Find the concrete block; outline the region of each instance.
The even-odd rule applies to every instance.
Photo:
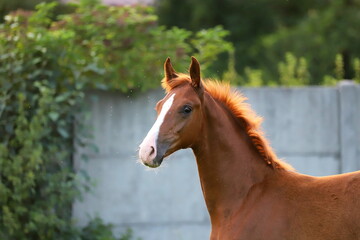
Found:
[[[162,90],[158,89],[142,94],[135,98],[129,97],[123,94],[99,91],[91,92],[87,94],[86,102],[90,109],[91,114],[90,121],[87,125],[92,126],[92,131],[94,138],[92,142],[96,145],[99,150],[97,153],[89,151],[89,154],[95,154],[100,156],[124,153],[131,151],[136,152],[138,146],[152,125],[156,118],[156,112],[154,108],[158,100],[162,99],[164,95]]]
[[[339,86],[340,96],[340,117],[341,129],[340,133],[341,145],[341,172],[350,172],[356,170],[360,170],[360,85],[356,84],[343,84]]]
[[[280,154],[280,157],[286,160],[286,162],[292,165],[296,170],[296,172],[313,176],[325,176],[332,175],[340,173],[340,162],[338,156],[330,155],[295,155],[297,154],[291,155],[286,155]]]
[[[208,222],[205,223],[201,222],[177,222],[173,223],[163,223],[159,224],[139,225],[129,225],[125,227],[115,227],[115,235],[120,235],[125,232],[127,227],[129,227],[133,230],[135,238],[139,237],[143,240],[157,240],[161,239],[172,240],[203,240],[209,239],[210,235],[210,223]]]
[[[203,198],[199,181],[196,163],[191,151],[183,150],[164,160],[163,166],[158,169],[150,170],[136,161],[133,157],[124,155],[108,158],[95,158],[91,159],[86,163],[80,163],[78,168],[85,170],[96,183],[91,192],[85,195],[82,202],[79,201],[74,204],[73,211],[73,215],[80,225],[85,225],[90,217],[98,216],[115,225],[120,225],[132,223],[154,223],[188,221],[192,221],[203,222],[209,219]]]
[[[338,135],[339,131],[339,102],[337,89],[328,87],[308,87],[304,88],[252,88],[240,89],[248,97],[248,101],[258,114],[264,117],[263,128],[274,149],[278,152],[289,153],[326,153],[337,154],[339,151],[339,139]]]

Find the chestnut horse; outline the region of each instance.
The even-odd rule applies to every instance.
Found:
[[[168,57],[164,65],[165,77],[161,84],[168,94],[155,106],[159,116],[140,146],[139,156],[144,165],[151,167],[158,167],[165,157],[180,149],[191,148],[195,154],[203,193],[210,218],[212,227],[210,239],[215,240],[241,239],[248,240],[260,239],[273,240],[287,239],[292,240],[317,240],[360,239],[360,172],[323,177],[314,177],[296,173],[289,165],[278,159],[260,129],[261,118],[252,111],[241,94],[231,89],[229,85],[213,81],[202,81],[200,75],[200,65],[193,56],[188,75],[175,72]]]

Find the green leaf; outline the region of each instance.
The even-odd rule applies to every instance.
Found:
[[[59,117],[60,116],[58,112],[49,112],[48,114],[51,120],[55,122],[55,120],[56,122]]]
[[[70,136],[67,130],[62,127],[58,127],[57,130],[58,133],[64,138],[69,138]]]

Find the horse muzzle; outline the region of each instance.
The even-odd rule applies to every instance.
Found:
[[[165,154],[169,146],[169,144],[145,144],[144,142],[140,145],[139,152],[139,157],[141,161],[144,165],[152,168],[156,168],[160,166],[165,156]]]

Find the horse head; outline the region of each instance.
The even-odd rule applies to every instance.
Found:
[[[202,116],[201,105],[204,91],[200,75],[200,64],[193,56],[189,69],[190,75],[180,74],[175,71],[171,64],[170,57],[164,62],[164,70],[165,76],[162,82],[163,87],[167,90],[167,95],[156,104],[157,118],[154,124],[140,145],[139,153],[139,157],[144,165],[154,168],[160,166],[164,158],[168,156],[177,150],[191,147],[200,137],[202,122]]]

